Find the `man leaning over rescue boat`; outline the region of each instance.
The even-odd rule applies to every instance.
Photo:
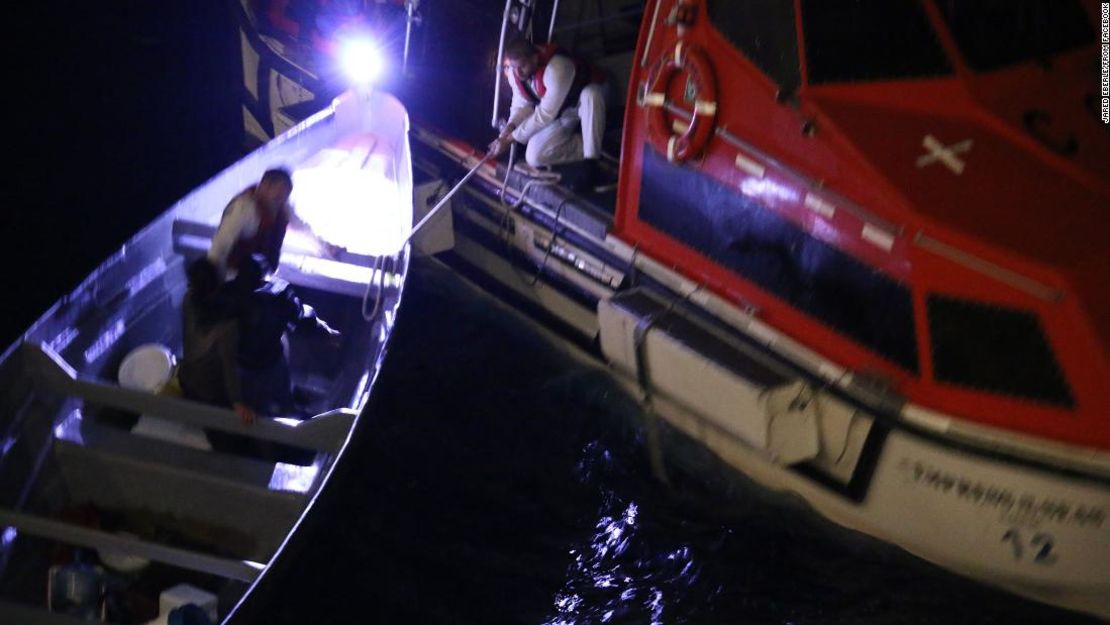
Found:
[[[249,187],[234,197],[225,208],[207,255],[209,259],[225,277],[227,272],[237,270],[241,262],[252,254],[262,254],[274,269],[278,268],[283,244],[289,226],[307,233],[317,240],[323,250],[330,256],[335,256],[339,249],[321,240],[312,232],[311,228],[298,217],[289,205],[289,200],[293,187],[291,174],[286,169],[276,168],[265,172],[256,186]]]
[[[586,179],[591,180],[596,176],[605,124],[605,74],[585,62],[574,58],[553,44],[539,48],[524,39],[517,39],[505,44],[503,70],[513,92],[508,123],[500,135],[489,145],[489,153],[498,157],[515,141],[527,145],[525,159],[533,168],[585,160]]]

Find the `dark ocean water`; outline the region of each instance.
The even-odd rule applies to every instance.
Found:
[[[314,510],[302,548],[290,554],[251,623],[730,623],[1077,623],[1085,620],[970,583],[875,542],[828,526],[796,503],[754,488],[675,435],[664,432],[671,488],[656,481],[647,462],[644,414],[597,367],[569,357],[522,320],[435,266],[419,264],[412,274],[396,336],[355,450]],[[5,242],[0,284],[0,339],[5,345],[132,234],[180,196],[236,158],[240,145],[235,34],[223,2],[176,3],[117,0],[103,3],[49,3],[11,23],[36,37],[17,56],[15,111],[9,118],[14,158],[8,161],[0,223]]]

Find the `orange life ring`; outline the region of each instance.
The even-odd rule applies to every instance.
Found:
[[[700,154],[706,147],[715,127],[717,112],[717,88],[711,65],[699,47],[679,41],[672,52],[665,52],[655,64],[643,102],[644,106],[648,108],[649,138],[660,150],[664,150],[670,162],[682,162]],[[682,71],[688,72],[694,88],[694,116],[683,134],[675,134],[667,123],[667,91],[675,76]]]

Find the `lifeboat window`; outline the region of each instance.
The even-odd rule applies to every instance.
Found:
[[[980,302],[934,294],[928,297],[927,303],[934,372],[937,381],[986,391],[1031,399],[1068,407],[1074,406],[1074,400],[1060,367],[1047,341],[1038,318],[1034,313]]]
[[[799,84],[799,67],[795,18],[793,0],[711,0],[708,4],[708,14],[715,27],[738,49],[785,91],[793,91]]]
[[[912,302],[909,287],[816,237],[751,196],[743,195],[694,169],[672,166],[655,149],[645,146],[638,215],[640,220],[695,250],[906,370],[919,372]]]
[[[920,2],[916,0],[855,0],[851,2],[831,2],[827,0],[802,0],[802,15],[809,83],[891,80],[951,74],[951,67]]]
[[[1070,0],[977,0],[973,2],[959,2],[952,0],[937,0],[938,7],[968,65],[977,70],[986,71],[1031,60],[1047,58],[1055,54],[1087,45],[1094,42],[1094,29],[1078,1]]]

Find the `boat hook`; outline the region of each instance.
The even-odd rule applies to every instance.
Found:
[[[363,299],[362,312],[364,319],[372,322],[382,310],[382,296],[384,289],[386,270],[386,260],[394,257],[383,255],[376,259],[367,289]],[[402,253],[415,235],[428,224],[458,191],[477,173],[480,168],[493,158],[493,154],[487,153],[459,182],[455,184],[413,228],[401,243],[398,254]],[[373,306],[370,312],[366,311],[372,297]]]

